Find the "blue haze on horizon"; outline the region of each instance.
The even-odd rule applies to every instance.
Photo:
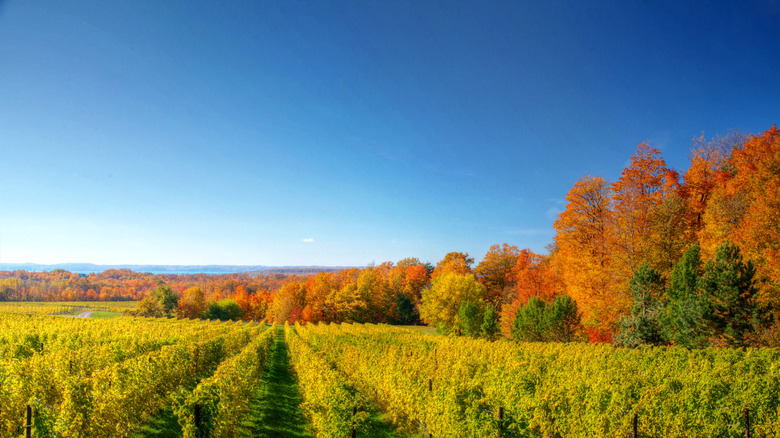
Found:
[[[8,0],[0,2],[0,261],[38,263],[280,265],[359,266],[413,256],[436,264],[449,251],[469,252],[478,262],[492,244],[507,243],[542,253],[554,237],[553,222],[565,205],[565,194],[582,175],[600,175],[614,182],[641,141],[659,148],[668,164],[682,172],[687,168],[692,139],[738,132],[760,133],[779,121],[780,103],[780,1],[525,2],[187,1]]]

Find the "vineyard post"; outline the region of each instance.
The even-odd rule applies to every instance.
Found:
[[[635,412],[633,419],[633,427],[632,438],[637,438],[638,434],[638,416]]]
[[[30,406],[31,405],[27,405],[26,412],[26,423],[25,427],[26,431],[26,438],[31,438],[32,434],[32,410]]]
[[[431,392],[432,390],[432,380],[430,377],[428,380],[428,391]],[[432,433],[429,432],[429,438],[433,437],[432,436]]]
[[[201,408],[200,404],[195,404],[194,409],[194,420],[196,431],[196,435],[200,436],[201,416]]]
[[[497,437],[501,438],[501,433],[503,430],[504,411],[504,407],[499,407],[498,412],[499,425],[498,426],[499,431],[497,435]]]
[[[357,410],[356,406],[353,406],[352,411],[352,416],[353,418],[352,423],[351,434],[351,438],[356,438],[355,420],[354,416],[355,417]]]
[[[744,408],[744,418],[745,434],[746,438],[751,438],[750,421],[749,412],[748,408]]]

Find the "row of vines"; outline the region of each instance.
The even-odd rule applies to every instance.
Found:
[[[96,320],[7,313],[0,316],[0,436],[20,436],[23,432],[23,418],[27,405],[34,411],[33,436],[58,437],[132,436],[147,422],[165,409],[177,414],[186,436],[194,436],[193,406],[204,413],[196,426],[219,432],[229,417],[233,421],[247,415],[248,392],[257,388],[275,330],[253,324],[120,317],[103,320]],[[242,436],[232,432],[210,436]]]
[[[73,312],[92,311],[97,311],[121,313],[138,310],[138,302],[134,301],[125,301],[123,302],[0,302],[0,313],[5,314],[11,313],[20,314],[59,315],[69,314]]]
[[[775,349],[708,349],[692,351],[676,347],[616,348],[607,345],[493,342],[472,339],[432,336],[387,326],[363,325],[323,325],[295,326],[295,337],[306,345],[294,347],[308,355],[307,363],[326,362],[319,368],[337,370],[343,387],[358,389],[359,395],[388,412],[399,427],[429,433],[436,437],[514,436],[531,437],[626,437],[631,433],[634,416],[639,418],[639,436],[660,437],[744,437],[743,412],[750,409],[753,436],[780,437],[780,353]],[[338,402],[339,413],[358,399]],[[499,408],[503,408],[503,419],[498,418]]]

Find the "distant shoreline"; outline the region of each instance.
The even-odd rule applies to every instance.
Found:
[[[23,263],[0,263],[0,271],[13,271],[22,270],[30,272],[49,272],[60,269],[79,274],[101,273],[108,270],[114,269],[118,270],[125,269],[135,272],[144,273],[150,273],[156,275],[188,275],[205,274],[209,275],[232,274],[251,274],[255,275],[262,274],[312,272],[335,272],[354,267],[330,266],[274,266],[252,265],[128,265],[102,265],[87,263],[71,263],[49,264]]]

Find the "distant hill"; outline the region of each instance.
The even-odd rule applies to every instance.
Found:
[[[85,263],[38,264],[32,263],[0,263],[0,271],[9,271],[22,270],[34,272],[50,271],[60,269],[81,274],[98,273],[111,269],[128,269],[135,272],[147,272],[155,274],[220,274],[245,273],[251,275],[288,274],[306,275],[321,272],[336,272],[349,267],[303,266],[268,266],[256,265],[252,266],[242,265],[101,265]]]

